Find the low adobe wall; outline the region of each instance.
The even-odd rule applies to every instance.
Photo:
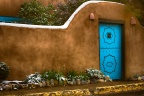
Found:
[[[124,53],[123,51],[124,65],[124,77],[127,78],[136,74],[144,74],[144,56],[143,52],[144,46],[144,28],[137,22],[137,24],[133,26],[130,23],[130,18],[132,17],[131,13],[127,10],[125,6],[121,4],[110,2],[102,2],[90,1],[81,5],[63,26],[41,26],[21,24],[0,23],[0,61],[6,62],[10,66],[10,70],[11,68],[9,79],[13,79],[24,80],[25,76],[35,72],[41,72],[48,69],[59,70],[65,72],[69,70],[75,70],[81,72],[88,68],[95,68],[99,69],[99,42],[98,31],[99,19],[114,20],[119,20],[124,22],[124,33],[123,37],[124,45]],[[95,21],[89,21],[89,15],[92,11],[95,16]]]

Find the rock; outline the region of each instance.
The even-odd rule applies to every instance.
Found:
[[[42,86],[45,87],[47,86],[45,85],[47,85],[45,81],[42,81]]]
[[[28,84],[20,84],[23,90],[24,89],[28,89]]]
[[[50,81],[48,79],[46,82],[46,86],[50,87]]]
[[[1,85],[0,87],[0,91],[4,90],[3,89]]]
[[[28,83],[28,88],[32,89],[30,88],[32,88],[30,83],[29,85]]]
[[[8,84],[10,87],[11,90],[13,88],[12,85],[12,84]]]
[[[32,84],[31,86],[32,88],[36,88],[36,84]]]
[[[2,84],[8,85],[11,81],[8,81],[4,80],[3,82],[2,80]]]
[[[60,83],[57,85],[62,86],[63,86],[63,81],[61,80],[60,79],[58,83]]]
[[[15,80],[11,82],[14,82],[12,83],[18,84],[25,83],[22,81]]]
[[[15,87],[14,90],[18,90],[19,89]]]
[[[144,76],[140,77],[143,79],[141,80],[144,80]]]
[[[28,84],[21,84],[21,85],[23,89],[28,88]]]
[[[58,86],[59,83],[58,80],[54,80],[54,86]]]
[[[19,88],[18,84],[12,84],[12,89],[14,90],[18,90],[18,86]]]
[[[112,82],[112,79],[108,80],[111,82]]]
[[[142,78],[140,76],[137,78],[139,82],[140,80],[141,82]]]
[[[81,84],[81,80],[80,79],[76,79],[76,84],[80,85]]]
[[[112,82],[112,78],[111,80],[110,78],[107,74],[107,76],[105,76],[105,81],[107,82],[108,81]]]
[[[81,84],[88,84],[88,82],[83,80],[82,79]]]
[[[31,88],[36,88],[36,84],[30,84],[32,83],[28,84],[28,88],[33,89]]]
[[[90,80],[87,80],[87,84],[90,84]]]
[[[63,84],[65,87],[67,85],[67,81],[64,81]]]
[[[133,81],[137,81],[139,79],[137,78],[132,78]]]
[[[43,85],[40,81],[39,83],[39,86],[42,87],[43,87]]]
[[[94,84],[98,82],[97,81],[95,78],[91,78],[90,81],[90,83]]]
[[[37,83],[35,83],[35,87],[38,88],[41,86]]]
[[[1,87],[5,90],[10,90],[11,87],[8,85],[4,85]]]
[[[75,79],[72,80],[73,84],[74,85],[78,84],[77,83]]]
[[[103,79],[98,79],[97,82],[102,83],[106,81]]]
[[[54,80],[52,78],[50,81],[50,85],[53,86],[54,86]]]
[[[71,81],[67,81],[68,86],[69,85],[73,85],[73,82]]]
[[[23,89],[22,84],[18,84],[18,89]]]
[[[110,77],[109,76],[105,76],[105,80],[108,81],[110,80]]]

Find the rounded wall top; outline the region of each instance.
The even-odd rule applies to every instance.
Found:
[[[60,26],[49,26],[37,25],[23,24],[9,23],[0,23],[0,25],[7,26],[23,27],[30,28],[42,28],[55,29],[64,29],[68,28],[69,25],[74,18],[76,14],[77,16],[78,12],[86,6],[90,4],[106,3],[110,4],[109,3],[113,4],[111,3],[116,4],[122,5],[124,4],[114,2],[104,1],[88,1],[84,3],[76,9],[76,10],[70,17],[66,22],[64,25]]]

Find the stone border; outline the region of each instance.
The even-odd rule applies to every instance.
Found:
[[[66,90],[62,91],[50,92],[49,92],[40,93],[28,94],[22,96],[88,96],[92,95],[89,90],[90,89],[78,89],[74,90]]]
[[[97,88],[93,90],[95,91],[91,93],[89,89],[83,89],[67,90],[62,91],[48,92],[39,93],[25,94],[20,96],[86,96],[97,95],[111,93],[124,92],[133,91],[144,90],[144,83],[134,83],[132,84],[127,84],[117,85],[111,86],[99,87],[95,87]],[[17,96],[15,95],[10,95],[13,96]]]
[[[94,94],[103,94],[110,93],[121,92],[134,91],[140,90],[144,90],[144,83],[135,83],[133,84],[127,84],[123,85],[125,84],[121,85],[110,86],[102,87],[98,87],[94,90]]]

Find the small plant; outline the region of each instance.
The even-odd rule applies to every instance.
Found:
[[[64,81],[66,81],[67,80],[64,75],[60,72],[56,72],[55,77],[56,80],[58,81],[59,85],[63,85]]]
[[[4,80],[8,77],[10,69],[9,68],[5,62],[0,62],[0,81],[3,80]]]
[[[81,72],[83,73],[81,73],[74,77],[75,79],[86,80],[84,81],[89,80],[89,76],[85,73]]]
[[[76,77],[77,75],[76,71],[70,71],[67,73],[67,77],[69,81],[73,81]]]
[[[136,78],[141,77],[140,75],[136,74],[132,77]]]
[[[42,74],[42,78],[44,78],[46,80],[56,79],[55,74],[56,76],[56,72],[52,70],[49,70],[43,73]]]
[[[55,75],[56,80],[61,81],[65,81],[66,79],[65,77],[61,72],[57,72]]]
[[[47,71],[43,73],[42,74],[42,79],[43,77],[46,82],[47,80],[50,81],[51,81],[51,80],[56,82],[56,81],[60,84],[62,84],[65,80],[66,82],[66,79],[64,75],[63,76],[62,72],[57,72],[51,70]]]
[[[81,73],[83,74],[79,75],[81,80],[85,80],[83,81],[89,80],[89,76],[85,73]]]
[[[99,70],[91,68],[89,69],[86,70],[86,71],[89,77],[91,78],[95,78],[100,79],[105,78],[104,74]]]
[[[41,83],[44,79],[42,78],[41,74],[40,74],[36,72],[35,74],[28,75],[26,79],[24,81],[25,83],[32,84],[37,84]]]

